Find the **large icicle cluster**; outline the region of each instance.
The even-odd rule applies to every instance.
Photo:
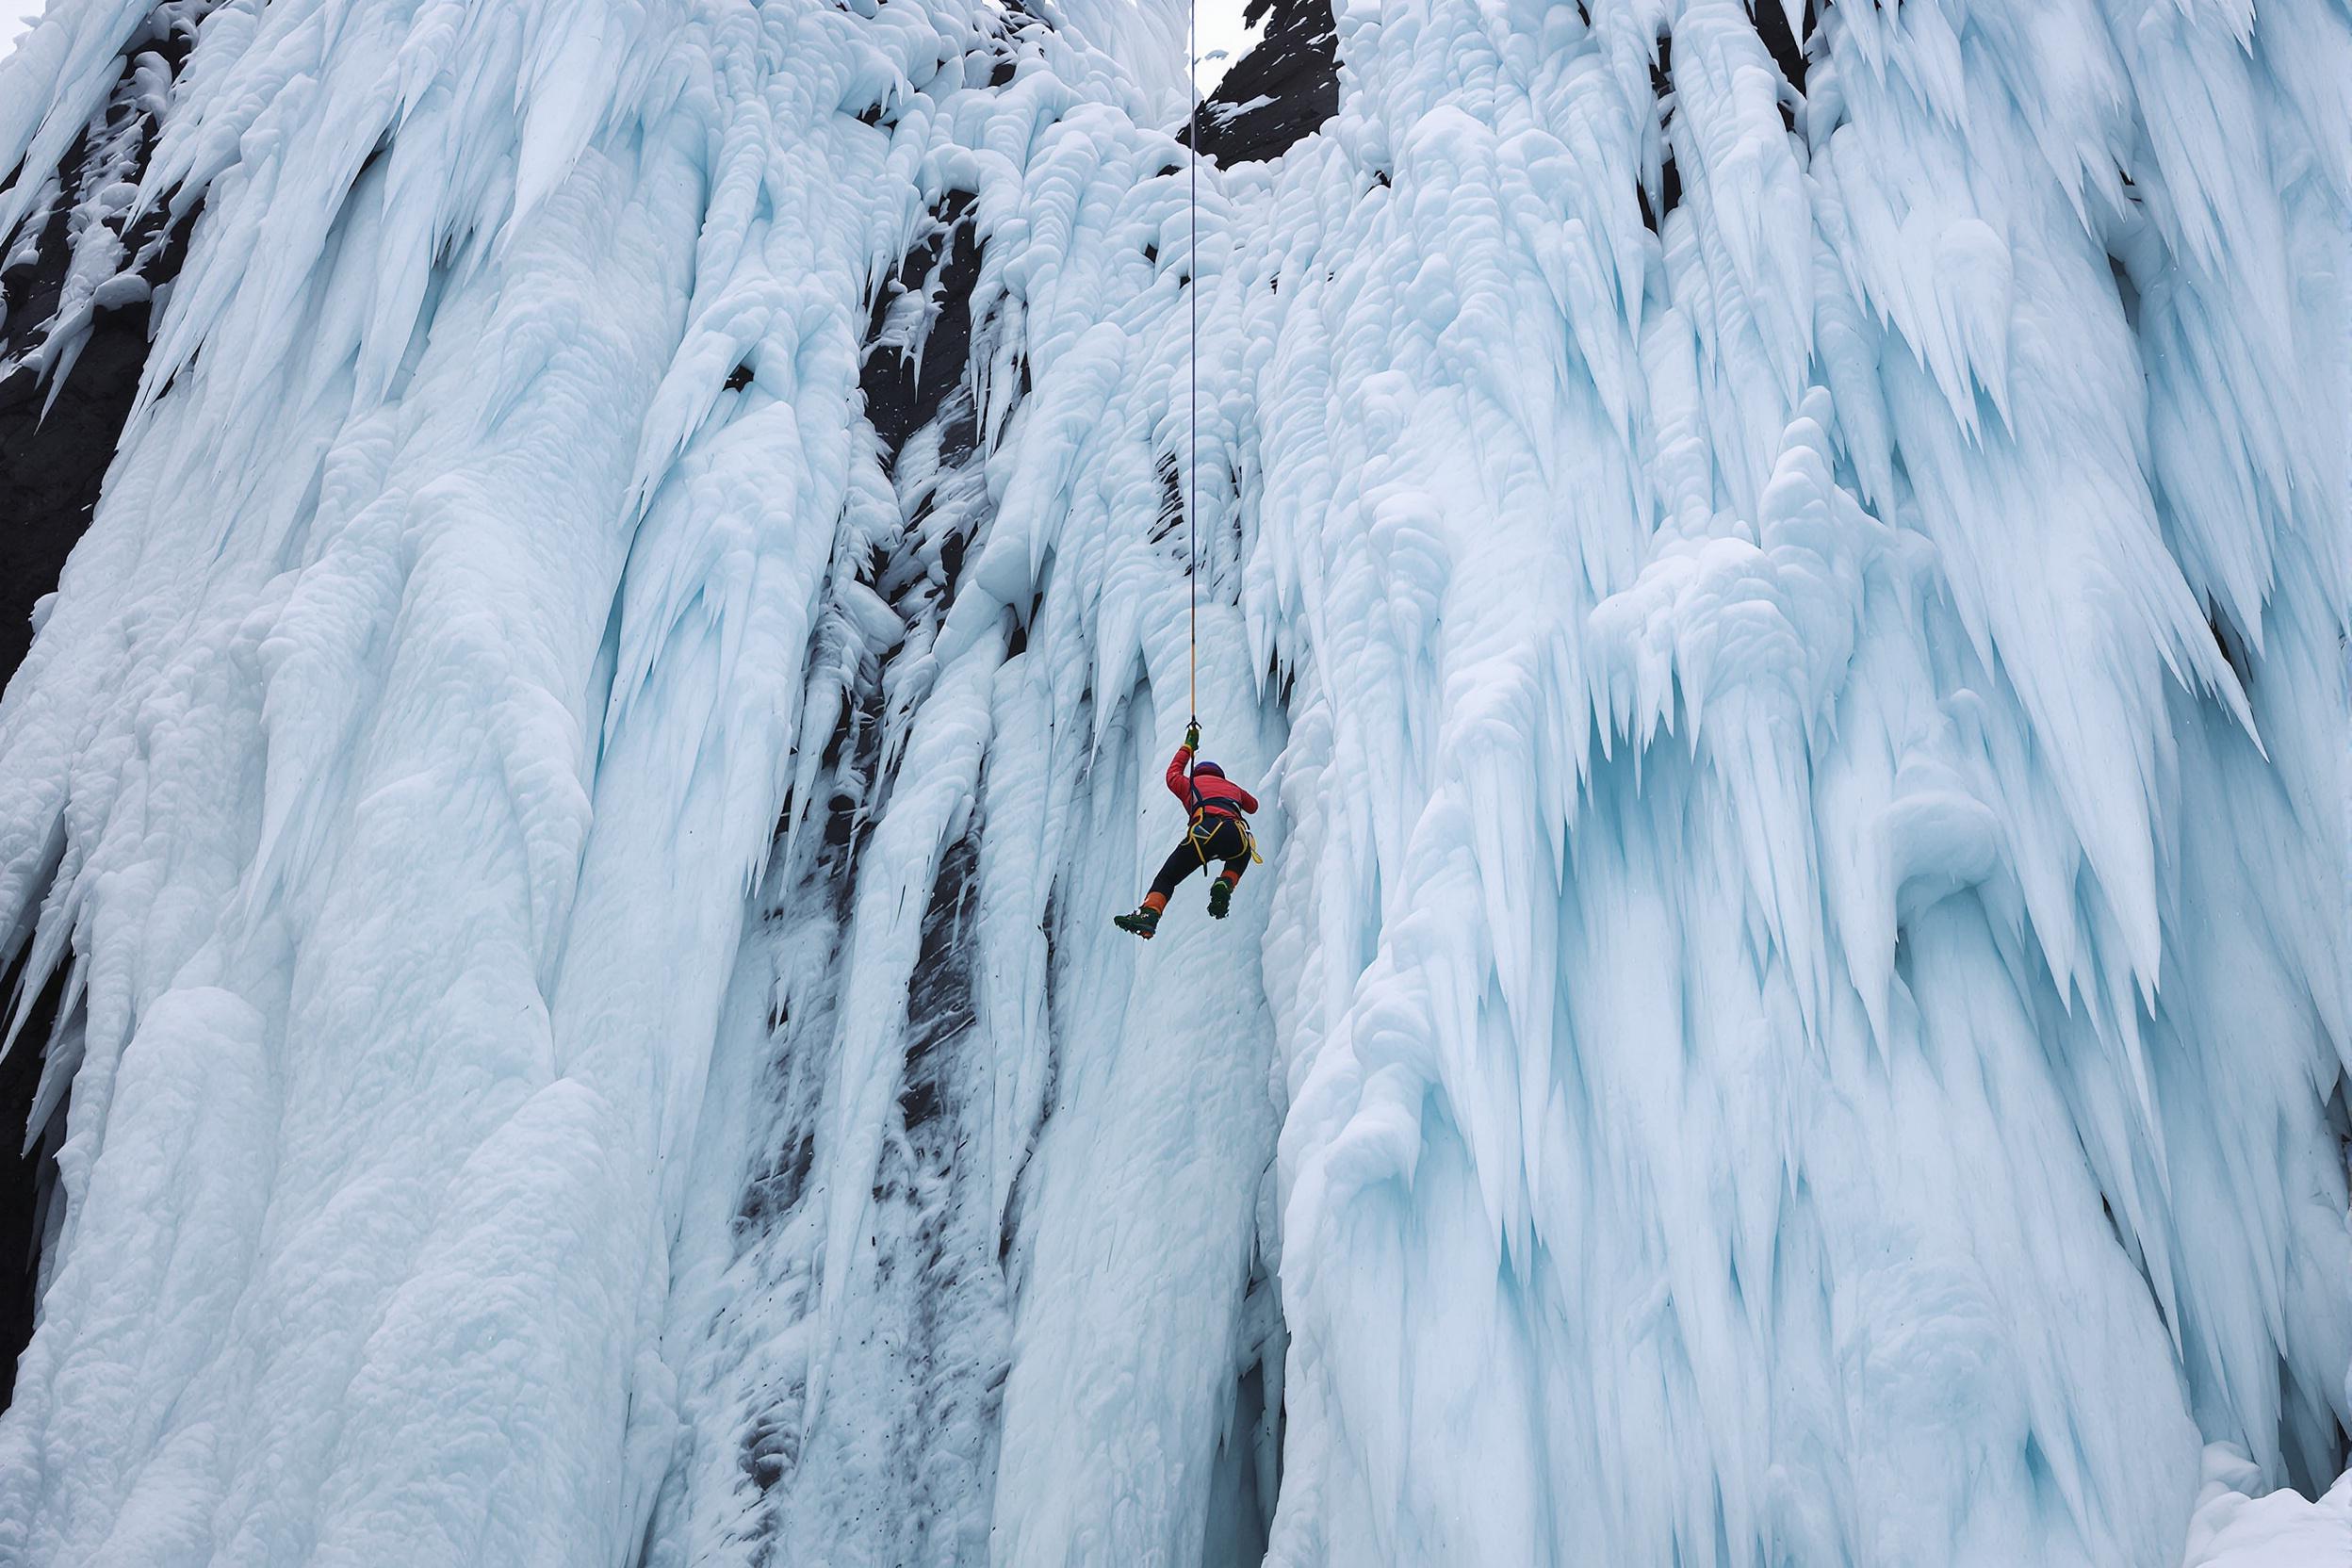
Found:
[[[0,1560],[62,1564],[1228,1564],[2145,1565],[2325,1543],[2345,1512],[2333,1478],[2352,1419],[2345,789],[2352,13],[2340,0],[1841,0],[1335,7],[1338,113],[1271,160],[1197,169],[1181,131],[1181,16],[1120,0],[57,0],[0,78],[0,244],[63,269],[55,316],[7,333],[54,380],[104,311],[150,308],[153,343],[101,503],[0,706],[0,923],[42,1073],[30,1135],[59,1131],[38,1329],[0,1428]],[[1210,751],[1266,796],[1268,860],[1217,925],[1186,891],[1150,947],[1108,927],[1179,828],[1157,775],[1187,714],[1191,583]]]

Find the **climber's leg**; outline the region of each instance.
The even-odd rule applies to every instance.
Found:
[[[1206,859],[1191,837],[1187,836],[1168,856],[1151,884],[1151,891],[1164,905],[1180,882],[1203,867]]]
[[[1238,825],[1227,823],[1221,825],[1209,846],[1212,855],[1222,859],[1222,866],[1210,887],[1208,907],[1212,918],[1223,919],[1229,914],[1233,890],[1250,864],[1250,858],[1247,840]]]
[[[1155,890],[1147,894],[1138,908],[1131,913],[1114,916],[1115,925],[1148,940],[1153,936],[1167,903],[1167,895]]]
[[[1152,937],[1170,895],[1179,882],[1204,864],[1203,857],[1188,836],[1167,858],[1139,907],[1133,912],[1113,917],[1115,925],[1145,939]]]

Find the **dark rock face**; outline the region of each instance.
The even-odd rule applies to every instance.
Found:
[[[1807,49],[1818,22],[1816,0],[1807,0],[1799,18],[1799,29],[1793,30],[1782,0],[1753,0],[1751,10],[1757,31],[1789,86],[1800,95],[1805,91],[1808,63]]]
[[[1664,218],[1680,204],[1681,184],[1671,143],[1674,105],[1672,79],[1672,37],[1662,33],[1656,41],[1656,56],[1650,70],[1654,112],[1657,116],[1659,132],[1658,142],[1663,155],[1656,172],[1645,173],[1637,196],[1645,226],[1655,235],[1661,235]]]
[[[1198,149],[1223,165],[1277,158],[1331,119],[1338,109],[1336,35],[1329,0],[1252,0],[1244,16],[1250,24],[1268,19],[1261,41],[1234,63],[1200,113]],[[1193,143],[1190,126],[1179,139]]]
[[[951,392],[968,380],[972,327],[970,298],[980,272],[981,250],[972,220],[972,192],[950,191],[926,232],[874,302],[860,379],[867,416],[892,460],[914,433],[938,417]]]
[[[136,393],[148,350],[146,307],[137,304],[97,311],[78,358],[61,382],[43,381],[34,365],[21,364],[0,378],[0,489],[10,520],[0,531],[0,680],[12,674],[30,647],[34,602],[56,587],[65,559],[89,523]],[[61,238],[41,245],[32,265],[0,274],[9,303],[10,325],[22,315],[45,320],[53,310],[70,254]]]
[[[34,606],[56,588],[66,559],[87,528],[134,401],[149,349],[150,302],[178,272],[195,214],[130,213],[118,192],[143,170],[157,135],[156,116],[211,0],[165,0],[123,52],[119,78],[103,109],[77,137],[22,233],[0,237],[0,685],[11,678],[32,645]],[[60,974],[39,998],[0,1069],[0,1410],[11,1402],[17,1361],[33,1331],[41,1248],[56,1182],[55,1150],[64,1132],[61,1103],[39,1128],[29,1124],[64,982]],[[12,934],[0,930],[0,995],[12,1007],[23,978]],[[114,256],[113,272],[92,298],[70,280],[77,257]],[[1,186],[25,178],[18,169]]]
[[[18,1360],[32,1335],[35,1321],[41,1257],[57,1180],[55,1152],[64,1134],[62,1106],[27,1148],[26,1131],[45,1061],[41,1049],[54,1023],[66,977],[55,975],[30,1012],[14,1049],[0,1063],[0,1412],[11,1404]]]
[[[118,193],[143,172],[158,133],[157,117],[210,0],[166,0],[127,45],[105,107],[76,138],[49,188],[20,234],[0,236],[0,491],[8,522],[0,528],[0,683],[11,676],[30,646],[33,603],[55,588],[61,566],[89,520],[133,401],[149,346],[150,297],[168,287],[183,261],[193,211],[173,218],[161,208],[133,215]],[[90,299],[87,279],[75,289],[68,281],[76,262],[111,254],[114,275]],[[20,169],[0,185],[13,186],[26,177]]]

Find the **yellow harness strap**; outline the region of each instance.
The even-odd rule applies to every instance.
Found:
[[[1214,836],[1214,827],[1204,833],[1203,828],[1210,815],[1203,808],[1193,812],[1187,837],[1205,870],[1209,862],[1205,842]],[[1241,832],[1251,861],[1260,865],[1264,862],[1255,843],[1254,836],[1245,819],[1216,813],[1236,825]]]

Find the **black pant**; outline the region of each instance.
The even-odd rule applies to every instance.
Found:
[[[1152,885],[1152,891],[1166,899],[1180,882],[1210,861],[1222,861],[1225,874],[1237,881],[1250,862],[1250,850],[1240,823],[1221,814],[1208,814],[1167,859]]]

